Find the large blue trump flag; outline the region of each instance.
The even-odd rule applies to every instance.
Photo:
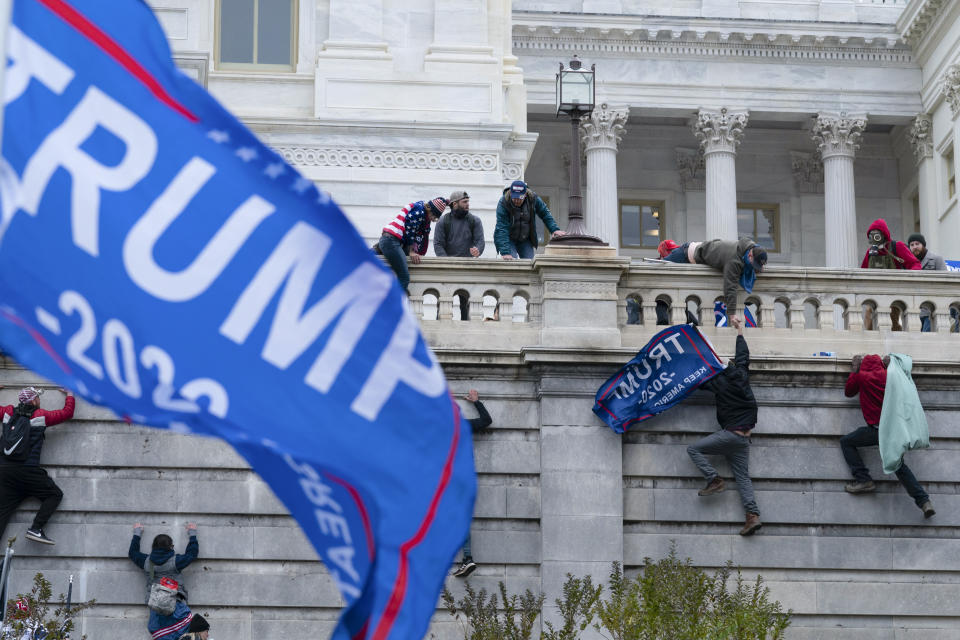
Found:
[[[164,34],[147,5],[137,0],[16,0],[9,41],[0,186],[0,345],[23,364],[136,421],[158,427],[223,438],[244,456],[290,510],[317,549],[346,604],[333,638],[419,639],[425,632],[450,562],[468,529],[476,489],[469,427],[461,423],[441,371],[392,276],[369,251],[338,207],[173,66]]]
[[[688,325],[676,325],[660,331],[621,369],[598,389],[593,412],[617,433],[623,433],[633,425],[648,419],[674,406],[706,381],[722,372],[723,366],[712,347],[696,327]]]

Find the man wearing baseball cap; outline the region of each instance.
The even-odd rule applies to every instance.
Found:
[[[63,497],[62,491],[39,464],[46,428],[66,421],[74,417],[75,399],[69,390],[59,389],[66,395],[63,408],[59,410],[45,410],[40,408],[40,396],[44,391],[31,386],[21,390],[18,395],[18,406],[0,406],[3,430],[14,428],[19,420],[29,420],[26,459],[20,460],[11,457],[15,447],[3,447],[0,457],[0,535],[2,535],[12,514],[26,498],[34,497],[41,501],[40,507],[35,516],[31,527],[24,533],[27,539],[53,546],[54,541],[45,534],[44,527]]]
[[[521,180],[516,180],[504,190],[497,207],[494,241],[497,251],[501,258],[508,260],[518,258],[533,259],[538,242],[535,217],[539,217],[553,237],[563,236],[564,232],[560,230],[549,209],[540,197]]]
[[[483,253],[485,246],[483,224],[479,217],[469,212],[470,198],[466,191],[456,190],[449,197],[450,211],[442,215],[438,222],[434,239],[435,254],[439,257],[478,257]],[[469,297],[461,292],[458,296],[461,314],[460,320],[469,320]]]

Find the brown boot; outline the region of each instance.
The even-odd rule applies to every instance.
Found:
[[[758,514],[751,513],[747,513],[744,527],[739,531],[739,535],[744,536],[748,536],[752,535],[762,527],[762,524]]]
[[[708,483],[704,488],[698,491],[698,496],[707,496],[716,493],[722,492],[724,489],[724,481],[720,477],[716,477]]]

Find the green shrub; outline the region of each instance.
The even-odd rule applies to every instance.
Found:
[[[619,563],[614,562],[609,581],[610,598],[597,601],[595,629],[613,640],[781,640],[790,623],[791,611],[784,613],[779,602],[771,601],[769,591],[759,576],[754,583],[746,583],[738,568],[733,591],[727,586],[733,570],[731,562],[712,575],[692,565],[690,558],[681,562],[672,546],[667,557],[655,563],[649,558],[645,559],[640,574],[632,580],[625,576]]]
[[[674,545],[667,557],[655,562],[646,557],[637,578],[627,578],[620,563],[613,563],[605,594],[603,585],[593,585],[591,577],[577,578],[568,573],[560,598],[555,601],[562,623],[559,629],[546,621],[539,640],[577,640],[591,624],[602,636],[613,640],[782,640],[793,611],[784,612],[779,602],[770,600],[770,592],[759,576],[753,583],[745,581],[740,571],[729,563],[711,575],[692,564],[691,559],[679,560]],[[508,596],[504,582],[499,583],[500,600],[483,590],[476,592],[467,581],[465,585],[466,594],[458,603],[448,590],[444,590],[443,601],[450,614],[460,623],[465,640],[529,640],[544,601],[544,595],[536,596],[528,589],[523,596]],[[735,570],[736,574],[732,590],[729,584]]]
[[[442,599],[447,610],[460,624],[463,631],[465,640],[531,640],[534,624],[541,611],[544,599],[543,595],[535,595],[528,588],[522,596],[508,595],[505,584],[501,581],[499,585],[500,604],[498,605],[496,594],[488,594],[484,588],[478,592],[472,588],[469,582],[465,583],[465,596],[457,602],[451,592],[445,588],[442,595]]]

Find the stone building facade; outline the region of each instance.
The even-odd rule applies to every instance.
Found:
[[[474,439],[479,488],[473,528],[476,586],[542,590],[552,604],[566,572],[602,578],[616,560],[632,571],[676,542],[680,554],[709,569],[733,560],[749,578],[761,573],[795,617],[790,638],[853,640],[953,639],[960,619],[958,404],[960,337],[950,331],[950,308],[960,308],[956,275],[944,273],[881,273],[852,270],[865,249],[866,224],[883,216],[899,239],[920,229],[934,251],[960,259],[953,152],[960,106],[960,0],[867,1],[863,0],[651,0],[242,0],[151,0],[179,64],[303,173],[331,193],[369,242],[406,202],[465,189],[492,239],[494,210],[505,183],[523,177],[543,196],[564,226],[569,162],[583,162],[587,223],[617,251],[599,257],[550,252],[514,264],[495,260],[491,242],[482,260],[428,258],[412,270],[411,302],[456,394],[477,387],[495,420],[493,430]],[[75,598],[98,598],[80,624],[91,639],[136,637],[146,629],[141,577],[125,557],[132,522],[146,522],[146,538],[169,531],[180,544],[185,521],[200,521],[201,558],[187,574],[193,606],[211,620],[215,638],[316,638],[330,632],[343,601],[310,546],[266,486],[222,443],[127,426],[99,408],[83,405],[74,425],[50,431],[43,459],[67,494],[49,529],[57,547],[17,546],[13,587],[23,589],[38,569],[60,585],[76,574]],[[696,240],[747,232],[769,247],[771,263],[749,298],[761,326],[748,332],[760,413],[751,466],[765,527],[749,541],[735,535],[743,516],[733,491],[708,501],[695,497],[701,482],[685,446],[716,426],[707,392],[621,438],[590,412],[597,386],[656,332],[656,301],[666,302],[678,323],[690,308],[708,325],[720,278],[701,266],[678,266],[668,271],[641,262],[662,238]],[[909,454],[911,466],[931,495],[939,514],[927,522],[894,481],[884,481],[875,495],[855,498],[842,491],[848,475],[836,440],[862,422],[856,402],[841,393],[853,353],[910,353],[930,423],[932,450]],[[554,118],[554,74],[574,54],[598,69],[597,109],[583,128],[583,157],[572,159],[568,122]],[[905,331],[893,333],[887,313],[865,331],[863,310],[895,305],[902,309]],[[34,381],[34,375],[5,360],[0,381],[9,388]],[[439,638],[459,637],[457,624],[439,610],[431,631]],[[704,328],[722,356],[733,352],[733,332]],[[16,515],[7,535],[23,535],[33,504]],[[920,305],[932,309],[934,332],[919,332]],[[638,324],[626,321],[631,298],[640,310]],[[470,316],[461,320],[457,298],[469,298]],[[483,320],[499,304],[499,320]],[[867,456],[879,480],[878,458]]]

